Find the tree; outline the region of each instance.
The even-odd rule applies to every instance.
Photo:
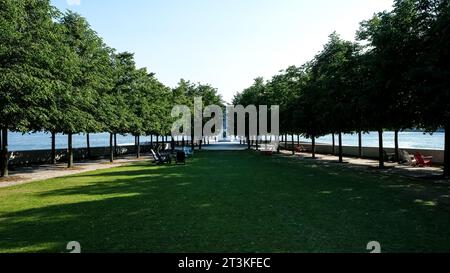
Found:
[[[177,87],[171,90],[171,96],[165,92],[162,93],[165,98],[170,98],[164,103],[160,104],[169,106],[166,109],[167,112],[162,113],[169,113],[160,117],[162,132],[167,135],[171,129],[171,125],[175,119],[170,118],[170,113],[174,105],[185,105],[189,107],[192,114],[194,114],[194,101],[195,97],[201,97],[202,99],[203,105],[216,105],[223,106],[222,97],[218,94],[218,90],[210,85],[200,83],[194,84],[187,80],[181,79]],[[191,146],[193,150],[195,148],[194,135],[194,117],[192,115],[191,124]],[[182,136],[184,146],[186,136]],[[200,149],[203,141],[199,141]],[[205,123],[206,119],[203,119],[203,123]]]
[[[88,23],[84,18],[77,14],[69,11],[63,15],[60,22],[64,29],[64,41],[77,55],[79,64],[73,72],[76,75],[68,89],[60,90],[55,96],[57,101],[56,108],[58,109],[60,118],[58,124],[62,132],[68,136],[68,168],[73,167],[73,151],[72,142],[73,134],[82,133],[87,133],[101,131],[102,125],[95,117],[99,99],[99,90],[103,88],[108,88],[109,84],[108,71],[110,62],[109,57],[110,50],[106,46],[98,35],[90,27]]]
[[[198,83],[195,88],[195,97],[201,97],[204,106],[215,105],[217,105],[223,108],[224,106],[222,98],[223,97],[219,94],[217,89],[208,84],[204,84]],[[205,124],[206,124],[207,120],[207,119],[203,118],[202,121],[202,129]],[[199,148],[201,149],[202,148],[203,140],[200,140]]]
[[[307,67],[307,71],[308,77],[304,87],[303,87],[299,97],[297,98],[296,107],[293,113],[293,120],[296,125],[299,129],[303,136],[307,138],[311,138],[312,142],[312,158],[315,159],[316,157],[316,138],[320,136],[325,134],[323,128],[322,122],[324,121],[321,115],[321,112],[316,110],[317,103],[319,102],[321,96],[318,90],[317,82],[313,80],[310,71],[310,67]]]
[[[132,96],[134,89],[134,85],[138,77],[138,74],[135,65],[134,54],[127,52],[122,52],[124,53],[113,54],[113,88],[108,93],[109,97],[109,108],[111,120],[106,122],[107,123],[107,127],[110,133],[110,147],[111,153],[110,160],[112,163],[117,152],[116,134],[124,134],[131,133],[133,128],[134,129],[140,125],[136,125],[139,121],[130,106],[130,101],[127,100]],[[113,138],[114,140],[114,146],[113,143]]]
[[[55,58],[59,57],[53,52],[61,52],[54,45],[55,37],[52,33],[54,26],[53,20],[55,11],[50,5],[49,1],[39,0],[20,1],[2,0],[0,4],[0,58],[0,127],[2,131],[1,176],[8,176],[8,131],[26,132],[41,129],[48,119],[48,111],[47,106],[50,100],[54,85],[52,81],[51,68]]]
[[[195,85],[190,82],[183,79],[181,79],[177,86],[172,91],[172,98],[174,105],[185,105],[189,107],[192,114],[194,111],[194,103],[193,99],[195,94]],[[191,133],[190,138],[191,140],[190,145],[191,143],[191,148],[194,149],[195,144],[193,140],[194,139],[193,124],[193,118],[191,121]],[[183,141],[183,147],[185,144],[186,138],[189,136],[187,136],[182,135]]]
[[[420,126],[431,132],[435,132],[439,128],[444,128],[445,132],[445,148],[444,177],[450,177],[450,106],[448,102],[450,101],[450,55],[449,51],[450,45],[450,4],[448,0],[423,0],[414,2],[418,14],[414,26],[418,33],[418,37],[421,38],[420,50],[417,56],[415,66],[407,72],[412,77],[414,96],[417,100],[417,112],[420,118],[418,122]]]
[[[445,47],[437,41],[430,43],[432,37],[437,37],[437,33],[434,27],[439,18],[445,18],[445,10],[448,14],[448,1],[434,0],[396,0],[392,11],[379,13],[369,20],[362,23],[358,36],[360,40],[368,41],[369,45],[366,55],[370,61],[365,62],[371,66],[372,79],[369,98],[372,105],[377,105],[372,112],[370,124],[377,127],[380,135],[380,166],[383,166],[382,133],[383,128],[395,129],[396,155],[398,160],[398,131],[416,126],[424,127],[430,130],[434,130],[441,126],[445,126],[446,107],[444,94],[449,91],[440,92],[433,87],[433,82],[441,85],[446,80],[445,76],[439,79],[434,78],[446,70],[429,65],[434,61],[428,62],[425,51],[430,52],[434,55]],[[433,119],[425,118],[430,105],[433,109]],[[440,33],[439,39],[445,37],[445,33]],[[439,103],[430,102],[438,97]],[[436,108],[439,114],[435,118]],[[434,46],[427,47],[426,44]]]
[[[334,32],[329,37],[329,42],[325,45],[323,50],[315,57],[311,64],[311,80],[318,97],[308,103],[314,105],[316,114],[320,116],[321,126],[323,133],[339,134],[339,162],[343,163],[342,133],[350,133],[354,130],[355,126],[354,122],[355,118],[353,108],[355,108],[354,98],[352,92],[356,88],[355,78],[356,59],[358,52],[358,48],[356,44],[341,39],[338,34]]]
[[[384,129],[395,127],[393,116],[396,111],[395,107],[399,99],[401,99],[399,91],[400,91],[394,83],[401,72],[398,68],[398,64],[396,63],[395,48],[390,44],[395,38],[392,31],[393,17],[391,13],[387,12],[383,12],[376,15],[370,20],[362,22],[360,31],[358,33],[358,39],[369,41],[369,46],[365,52],[366,62],[371,75],[373,76],[372,82],[368,83],[365,89],[366,92],[360,95],[368,96],[366,100],[369,104],[367,106],[366,117],[372,129],[377,130],[379,137],[379,167],[384,169],[384,160],[383,133]]]
[[[234,97],[233,103],[235,106],[240,105],[247,107],[251,105],[254,105],[258,107],[264,99],[266,88],[263,77],[255,78],[253,85],[239,93]],[[252,138],[258,138],[258,136],[252,136],[250,130],[250,116],[246,115],[245,120],[245,136],[240,136],[241,137],[245,137],[248,149],[250,150],[252,145]],[[257,111],[257,115],[259,116],[258,111]],[[259,117],[256,118],[259,120]],[[237,124],[234,125],[237,126]]]

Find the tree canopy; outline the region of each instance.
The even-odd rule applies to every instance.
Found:
[[[263,100],[265,104],[280,105],[280,130],[283,134],[294,133],[313,138],[329,134],[356,133],[371,131],[378,131],[380,136],[380,166],[383,167],[384,156],[382,136],[384,130],[399,130],[419,128],[431,132],[441,128],[446,130],[445,151],[445,176],[450,175],[450,85],[449,55],[450,13],[450,5],[448,0],[396,0],[392,10],[381,12],[362,22],[359,30],[356,34],[357,42],[352,42],[341,39],[337,33],[332,33],[327,44],[313,59],[300,67],[291,67],[266,82],[259,77],[252,86],[237,94],[234,99],[234,104],[257,105]]]
[[[145,68],[137,68],[133,52],[118,52],[104,43],[102,38],[93,30],[85,18],[70,11],[62,12],[53,7],[48,0],[0,0],[0,128],[2,132],[1,175],[5,177],[8,173],[8,149],[7,132],[11,131],[24,133],[42,131],[67,134],[68,138],[69,167],[73,166],[72,145],[72,135],[79,133],[109,132],[111,136],[116,134],[149,135],[169,135],[173,121],[170,114],[173,106],[177,104],[193,105],[194,96],[202,96],[206,104],[222,104],[222,99],[217,90],[209,85],[201,84],[193,85],[183,79],[179,86],[173,89],[162,84],[154,75]]]

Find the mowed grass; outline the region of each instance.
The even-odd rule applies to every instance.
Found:
[[[450,252],[450,185],[435,185],[403,178],[353,170],[334,164],[328,165],[310,160],[301,160],[279,156],[269,157],[250,152],[203,152],[198,154],[184,166],[154,166],[150,162],[33,183],[0,190],[0,252],[67,252],[66,246],[69,241],[80,241],[83,252],[310,252],[367,252],[366,247],[369,241],[380,241],[383,252]]]

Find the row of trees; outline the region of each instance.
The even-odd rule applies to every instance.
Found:
[[[51,6],[49,0],[0,0],[0,82],[1,176],[8,176],[8,131],[27,133],[32,132],[49,132],[52,136],[52,162],[56,163],[55,136],[58,132],[68,136],[68,167],[73,167],[72,135],[85,132],[89,144],[89,133],[110,132],[110,161],[114,160],[114,137],[118,134],[131,134],[137,137],[144,135],[169,135],[172,126],[171,109],[175,104],[193,105],[193,96],[203,96],[205,103],[221,103],[222,99],[214,88],[209,85],[195,84],[182,80],[176,88],[172,89],[159,82],[153,73],[149,73],[145,68],[137,69],[133,54],[127,52],[119,53],[106,45],[83,17],[69,11],[63,13]]]
[[[344,41],[335,33],[331,34],[328,42],[320,52],[311,61],[300,67],[290,67],[266,82],[261,78],[256,79],[253,85],[235,96],[234,104],[253,105],[281,105],[280,128],[283,134],[300,134],[313,139],[313,144],[316,137],[331,134],[338,135],[340,161],[342,161],[342,133],[359,133],[361,147],[361,134],[370,131],[378,131],[380,141],[380,167],[384,167],[383,130],[392,130],[396,132],[396,155],[398,159],[398,132],[409,128],[421,128],[428,132],[434,132],[438,129],[445,128],[445,176],[450,175],[450,46],[450,7],[449,0],[396,0],[392,10],[375,14],[372,18],[361,23],[360,29],[357,33],[357,42]]]

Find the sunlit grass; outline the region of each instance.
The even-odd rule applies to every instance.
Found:
[[[44,181],[8,188],[0,189],[0,252],[67,252],[66,245],[69,241],[80,241],[83,252],[365,252],[368,241],[379,241],[384,252],[450,252],[450,233],[448,229],[450,222],[450,187],[442,185],[432,185],[395,176],[380,175],[347,169],[338,165],[328,166],[312,160],[302,161],[287,157],[269,157],[250,152],[200,152],[184,166],[154,166],[149,162]]]

